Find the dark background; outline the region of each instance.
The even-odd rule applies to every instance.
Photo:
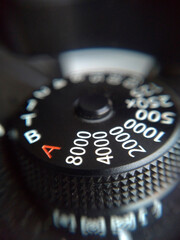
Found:
[[[0,0],[0,112],[0,121],[3,122],[12,114],[30,93],[34,89],[47,82],[51,78],[57,75],[58,70],[57,68],[56,57],[59,52],[71,49],[93,47],[115,47],[131,49],[140,51],[154,55],[159,61],[162,67],[162,80],[170,84],[180,96],[180,22],[179,11],[180,9],[178,1],[154,1],[134,0],[135,1],[106,0]],[[7,240],[41,239],[46,240],[54,239],[65,240],[60,237],[59,232],[52,229],[51,225],[50,218],[41,214],[37,216],[38,211],[26,197],[9,175],[7,167],[3,165],[2,156],[4,155],[0,153],[0,172],[1,177],[0,186],[0,239]],[[180,216],[180,199],[179,195],[180,187],[179,184],[175,191],[163,200],[164,212],[164,217],[158,221],[153,223],[148,227],[140,230],[134,234],[136,239],[141,240],[180,240],[180,230],[179,226]],[[0,143],[0,152],[2,152]]]
[[[172,0],[160,1],[150,1],[136,0],[132,1],[108,0],[70,0],[1,0],[2,7],[0,9],[1,23],[0,38],[1,42],[10,49],[18,53],[29,54],[45,53],[54,54],[63,50],[86,47],[111,46],[132,49],[142,51],[156,56],[162,63],[172,63],[180,61],[180,19],[179,14],[180,6],[179,1]]]

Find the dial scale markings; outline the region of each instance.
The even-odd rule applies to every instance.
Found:
[[[67,166],[78,166],[83,165],[84,161],[83,159],[88,154],[86,149],[90,142],[95,147],[94,156],[95,161],[105,165],[112,165],[113,159],[118,157],[113,155],[115,150],[110,146],[115,142],[119,143],[118,148],[124,149],[131,158],[135,158],[138,152],[143,155],[138,158],[143,158],[144,153],[149,153],[145,146],[139,143],[136,139],[139,134],[142,138],[153,139],[154,142],[159,143],[163,142],[166,131],[158,131],[154,124],[158,123],[162,124],[173,125],[177,114],[173,111],[169,111],[174,105],[169,95],[162,94],[164,88],[154,83],[144,84],[141,78],[138,78],[134,76],[124,76],[121,74],[116,73],[104,74],[100,74],[92,74],[87,77],[87,76],[76,78],[76,82],[72,76],[72,82],[64,79],[54,79],[52,82],[52,88],[44,86],[38,90],[34,91],[33,95],[35,98],[28,99],[26,109],[27,113],[22,114],[19,118],[24,121],[27,131],[23,133],[26,140],[31,145],[43,140],[41,132],[37,129],[30,129],[33,125],[34,120],[39,117],[37,113],[34,110],[38,109],[39,102],[41,102],[56,91],[67,88],[73,81],[73,85],[78,85],[87,82],[93,85],[105,84],[111,88],[119,86],[121,87],[121,91],[126,90],[126,96],[128,91],[130,97],[135,97],[132,99],[124,98],[121,104],[125,108],[130,111],[136,111],[133,115],[134,118],[130,118],[123,122],[121,120],[119,125],[113,127],[106,131],[100,131],[106,135],[106,139],[103,136],[98,139],[92,137],[97,135],[99,131],[93,132],[89,132],[84,128],[74,134],[77,136],[80,132],[86,132],[89,136],[87,140],[86,137],[76,138],[75,136],[68,151],[70,155],[66,156],[64,161]],[[67,148],[62,141],[52,144],[49,142],[43,142],[41,148],[47,157],[53,161],[56,157],[56,152],[50,153],[42,146],[51,146],[50,151]],[[149,123],[153,123],[153,127],[148,127]],[[119,129],[119,132],[112,132],[116,129]],[[104,94],[109,93],[106,88]],[[162,109],[163,109],[168,109],[165,113]]]

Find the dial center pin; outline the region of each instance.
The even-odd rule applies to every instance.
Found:
[[[84,95],[79,98],[76,103],[76,114],[80,117],[84,119],[91,120],[95,120],[102,119],[106,117],[112,113],[112,101],[108,98],[102,95],[98,94],[93,94],[89,95]]]

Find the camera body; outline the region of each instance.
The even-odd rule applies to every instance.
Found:
[[[136,239],[156,239],[160,240],[165,238],[168,240],[179,239],[180,233],[178,227],[180,206],[179,205],[179,185],[164,198],[160,200],[162,211],[158,220],[153,212],[158,206],[152,204],[142,209],[143,216],[148,215],[148,223],[138,215],[138,211],[134,210],[137,226],[136,230],[132,228],[131,235],[127,226],[124,232],[112,235],[112,228],[105,237],[99,233],[95,234],[89,233],[89,229],[84,230],[84,236],[80,227],[76,234],[73,233],[73,220],[71,213],[61,212],[51,208],[47,209],[47,205],[40,202],[29,191],[26,186],[18,176],[19,172],[15,162],[5,160],[13,157],[7,151],[8,143],[3,138],[6,133],[6,128],[31,93],[43,85],[48,85],[52,79],[63,77],[67,74],[60,63],[64,52],[75,49],[111,47],[116,48],[131,49],[147,53],[154,56],[153,65],[146,78],[152,79],[156,77],[175,90],[176,95],[180,94],[178,59],[180,54],[178,46],[178,32],[177,15],[173,4],[168,3],[163,6],[159,3],[153,4],[144,4],[140,1],[133,3],[122,3],[116,0],[109,3],[105,1],[67,1],[20,1],[10,2],[2,2],[2,27],[0,60],[1,64],[0,98],[1,108],[0,122],[1,142],[1,173],[2,177],[1,186],[2,197],[0,201],[1,216],[1,223],[0,236],[4,239],[64,239],[119,239]],[[127,221],[130,215],[125,211],[120,217]],[[82,221],[82,216],[79,216],[79,226],[89,219]],[[110,220],[106,220],[108,228],[110,228]]]

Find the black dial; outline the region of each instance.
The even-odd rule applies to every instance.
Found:
[[[178,139],[179,131],[179,111],[175,95],[160,82],[144,81],[141,77],[119,73],[92,73],[81,76],[81,81],[74,83],[72,79],[53,79],[51,86],[44,86],[33,92],[32,97],[28,99],[25,108],[13,122],[15,151],[18,155],[17,160],[21,166],[23,175],[31,189],[46,199],[45,186],[48,192],[48,198],[63,208],[83,209],[102,208],[115,208],[122,205],[152,198],[157,191],[160,195],[172,188],[178,176],[173,167],[178,161],[179,149]],[[118,192],[112,193],[112,196],[119,195],[118,201],[104,198],[96,192],[99,187],[104,191],[113,187],[115,183],[119,188]],[[88,198],[89,191],[98,196],[91,202]],[[88,181],[96,185],[97,189],[88,189]],[[72,199],[73,188],[82,188],[82,192],[76,191],[73,195],[76,199]],[[64,183],[68,184],[73,181],[70,188],[63,188]],[[164,190],[164,183],[169,183],[168,187]],[[85,197],[84,204],[79,200]],[[53,190],[54,181],[58,182]],[[130,187],[134,183],[134,188]],[[55,194],[56,190],[60,193]],[[65,194],[69,196],[64,198]]]
[[[177,99],[171,97],[171,95],[162,84],[151,82],[144,82],[140,79],[130,76],[115,73],[103,73],[87,75],[82,78],[80,83],[72,83],[71,79],[67,80],[63,79],[54,81],[50,87],[44,87],[34,92],[32,97],[27,102],[26,107],[17,119],[14,126],[18,130],[19,142],[27,151],[41,161],[47,162],[51,165],[59,167],[59,171],[67,172],[71,171],[74,175],[83,171],[86,175],[114,173],[119,173],[139,167],[149,163],[166,152],[176,140],[179,132]],[[100,82],[94,83],[92,79]]]
[[[63,77],[53,79],[49,85],[44,85],[33,92],[17,115],[11,120],[6,129],[6,144],[5,148],[10,147],[13,154],[12,158],[8,156],[18,174],[19,179],[28,190],[51,215],[55,228],[66,229],[64,236],[68,233],[68,240],[74,237],[79,239],[90,238],[96,239],[100,236],[111,239],[112,235],[121,239],[122,233],[128,240],[132,239],[128,231],[136,230],[138,224],[144,226],[162,216],[162,206],[160,199],[166,195],[176,186],[179,176],[179,165],[180,147],[179,134],[180,130],[178,98],[175,93],[161,82],[152,78],[147,78],[147,67],[146,61],[140,61],[136,66],[137,54],[134,60],[130,70],[121,61],[117,63],[119,54],[111,66],[111,61],[118,51],[105,51],[111,58],[107,57],[102,68],[100,58],[104,60],[104,50],[88,50],[88,54],[85,54],[86,61],[81,61],[82,69],[73,69],[74,64],[65,64]],[[91,64],[87,64],[88,57],[92,60]],[[93,69],[87,68],[94,64]],[[119,65],[123,66],[124,70],[120,69]],[[68,71],[69,66],[74,70]],[[94,51],[95,57],[90,55]],[[68,61],[66,56],[64,62]],[[141,66],[141,71],[137,71]],[[142,69],[146,69],[143,73]]]

